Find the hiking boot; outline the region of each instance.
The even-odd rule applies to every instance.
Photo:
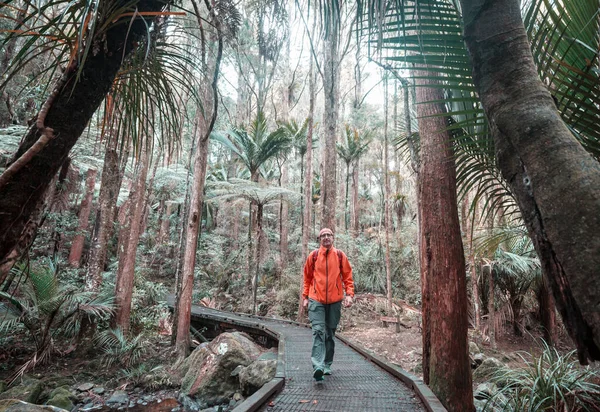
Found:
[[[323,369],[319,368],[318,368],[314,370],[313,375],[314,379],[317,381],[323,381],[324,379],[324,373]]]
[[[323,375],[331,375],[332,373],[331,368],[326,366],[323,371]]]

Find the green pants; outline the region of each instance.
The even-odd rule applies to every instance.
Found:
[[[326,367],[330,368],[333,361],[335,346],[334,338],[341,314],[341,301],[330,304],[323,304],[315,300],[309,299],[308,310],[309,319],[311,323],[313,335],[313,343],[311,357],[313,370],[318,368],[323,369]]]

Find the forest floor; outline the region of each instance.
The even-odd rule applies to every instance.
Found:
[[[130,368],[115,364],[108,367],[100,354],[92,351],[82,354],[70,347],[58,347],[48,364],[37,366],[28,376],[42,381],[46,388],[68,385],[76,396],[72,402],[79,407],[105,404],[117,389],[125,392],[130,407],[162,401],[164,407],[177,401],[177,382],[169,382],[166,374],[154,374],[154,378],[149,381],[143,378],[155,367],[169,369],[173,355],[169,337],[157,334],[146,336],[144,343],[146,350],[139,366]],[[383,297],[371,295],[357,296],[355,305],[349,309],[344,309],[338,333],[421,378],[422,346],[419,310],[401,301],[398,306],[402,325],[398,333],[393,325],[385,329],[379,320],[381,314]],[[506,334],[498,339],[498,350],[492,350],[489,344],[484,342],[481,336],[476,336],[470,331],[470,340],[475,342],[486,356],[493,356],[511,367],[522,366],[524,362],[514,353],[521,351],[539,354],[540,348],[537,338],[530,334],[522,338]],[[26,335],[15,336],[0,348],[0,381],[8,378],[21,365],[31,357],[34,347]],[[162,410],[145,408],[140,410]],[[92,387],[81,390],[86,385]]]

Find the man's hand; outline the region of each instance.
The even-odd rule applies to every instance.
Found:
[[[308,306],[309,301],[306,297],[303,301],[303,308],[305,308],[305,310]]]
[[[353,297],[348,295],[348,296],[345,297],[343,301],[343,306],[347,308],[351,306],[352,306],[353,302]]]

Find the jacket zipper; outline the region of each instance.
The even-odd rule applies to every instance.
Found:
[[[327,249],[325,257],[326,257],[326,288],[325,303],[328,304],[328,265],[328,256],[330,249]]]

